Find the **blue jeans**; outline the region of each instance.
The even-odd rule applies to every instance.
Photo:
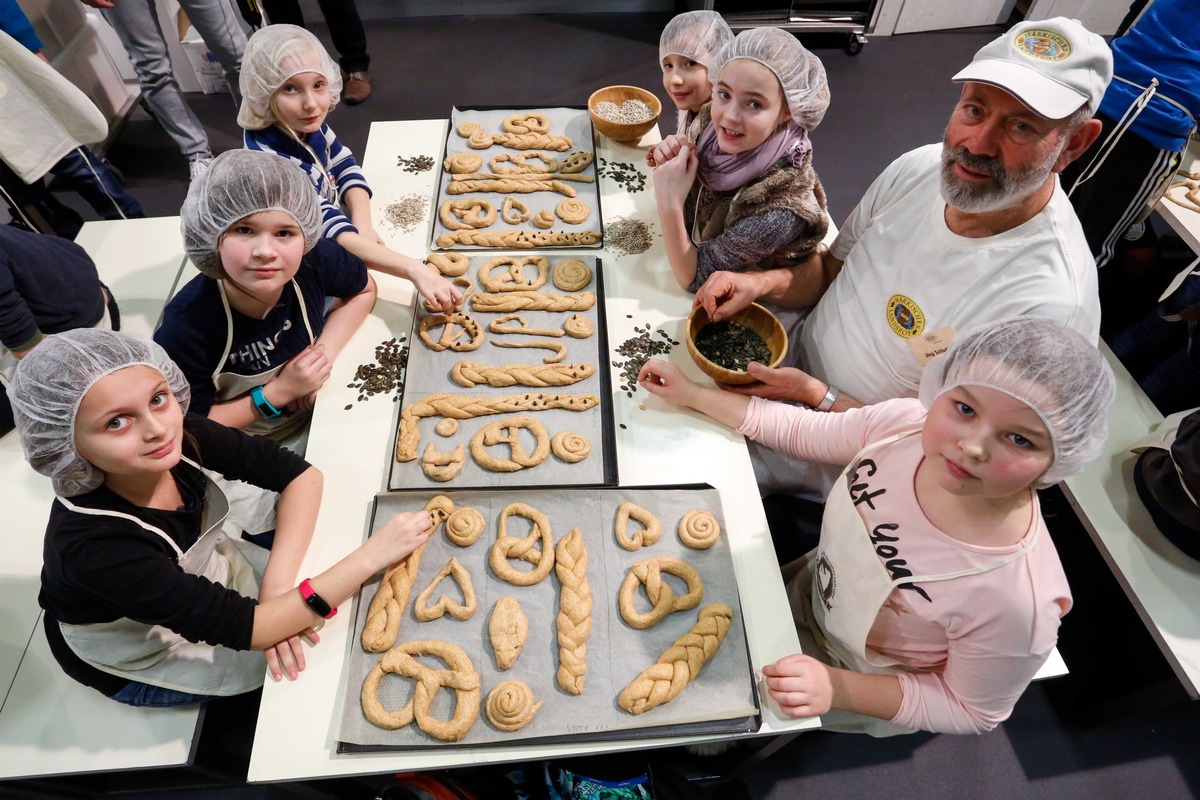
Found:
[[[185,693],[181,691],[159,687],[131,680],[119,692],[112,696],[112,699],[124,704],[137,707],[172,707],[199,704],[215,698],[215,696]]]
[[[145,215],[140,203],[127,193],[117,177],[104,161],[87,147],[82,146],[68,154],[50,169],[50,173],[66,180],[72,189],[85,199],[103,219],[118,219],[141,218]]]

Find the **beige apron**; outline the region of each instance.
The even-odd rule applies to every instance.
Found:
[[[892,578],[871,540],[870,533],[845,486],[851,468],[870,452],[921,431],[914,430],[887,438],[866,447],[853,459],[828,497],[824,512],[820,546],[806,557],[797,574],[788,584],[798,626],[808,624],[814,639],[824,653],[813,653],[816,657],[831,664],[865,674],[893,675],[906,669],[899,663],[867,647],[867,639],[882,607],[894,590],[903,584],[924,584],[984,573],[1008,564],[1025,555],[1037,543],[1040,527],[1026,546],[997,560],[968,570],[932,575]],[[888,722],[846,712],[834,711],[822,717],[823,728],[863,732],[879,736],[911,731]]]
[[[255,534],[273,529],[275,525],[277,494],[241,481],[231,480],[211,471],[206,473],[224,492],[228,500],[230,522],[248,533]],[[217,281],[227,322],[227,334],[225,346],[212,380],[216,388],[215,402],[224,402],[247,395],[255,387],[265,385],[282,371],[284,365],[252,375],[245,375],[220,371],[230,353],[233,335],[233,323],[231,310],[223,282]],[[267,437],[302,457],[306,450],[311,412],[306,411],[268,419],[259,419],[242,430],[247,434]],[[296,281],[292,279],[290,283],[298,298],[302,319],[311,344],[315,341],[302,294]]]
[[[255,689],[263,684],[266,664],[263,652],[233,650],[225,647],[191,642],[168,628],[123,618],[112,622],[78,625],[59,622],[64,639],[73,652],[85,662],[102,671],[143,683],[189,693],[209,695],[236,695]],[[175,550],[180,568],[188,574],[202,576],[251,598],[258,597],[259,579],[254,566],[221,530],[228,508],[220,488],[206,480],[206,495],[202,518],[202,533],[186,553],[163,531],[133,516],[114,511],[79,507],[64,498],[58,498],[68,509],[83,514],[125,518],[162,537]],[[184,459],[193,466],[199,468],[194,462]]]

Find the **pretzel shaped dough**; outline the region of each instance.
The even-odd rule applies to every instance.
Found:
[[[490,201],[479,199],[464,198],[466,199],[449,199],[444,201],[439,208],[439,220],[446,229],[453,230],[468,230],[487,227],[494,223],[496,218],[496,209]]]
[[[630,714],[637,715],[673,699],[692,681],[696,679],[703,665],[709,661],[720,647],[732,621],[732,609],[725,604],[713,603],[700,608],[696,624],[686,633],[675,641],[659,658],[656,663],[639,674],[618,696],[618,705]]]
[[[662,533],[661,525],[655,515],[646,509],[631,502],[624,502],[619,506],[614,527],[614,532],[618,545],[628,551],[635,551],[642,547],[649,546],[658,541]],[[632,535],[628,533],[628,525],[630,518],[644,527]]]
[[[489,293],[499,293],[517,291],[534,291],[545,285],[550,273],[550,260],[543,256],[502,256],[491,259],[481,266],[478,273],[479,284]],[[506,265],[507,269],[503,277],[493,278],[490,273],[494,268]],[[537,276],[531,279],[526,277],[525,268],[531,265],[537,270]]]
[[[502,130],[512,133],[523,134],[531,133],[544,134],[549,132],[551,125],[547,115],[536,112],[522,112],[508,116],[504,119],[501,125]]]
[[[478,465],[493,472],[514,472],[524,468],[536,466],[543,462],[549,454],[550,447],[548,432],[542,424],[532,417],[520,415],[492,422],[480,429],[472,438],[470,444],[471,454]],[[533,454],[528,453],[520,441],[519,435],[520,429],[526,429],[535,436],[536,444]],[[508,444],[511,456],[507,459],[497,458],[485,449],[498,444]]]
[[[529,625],[528,620],[517,600],[507,594],[498,601],[489,620],[488,631],[498,669],[505,670],[511,668],[520,654],[525,644]]]
[[[506,314],[492,320],[487,327],[490,332],[501,334],[517,334],[559,337],[564,335],[564,329],[530,327],[523,316],[516,314]],[[509,324],[515,322],[520,324]]]
[[[423,473],[432,480],[443,482],[451,480],[461,471],[465,462],[465,447],[461,444],[452,451],[437,452],[434,448],[431,441],[427,446],[421,458],[421,468]]]
[[[465,152],[461,152],[447,156],[443,163],[444,171],[453,174],[467,174],[477,172],[482,166],[482,157],[475,153]]]
[[[555,217],[554,213],[546,209],[542,209],[532,218],[532,224],[537,228],[545,230],[551,228],[555,223]]]
[[[459,253],[434,253],[427,256],[426,263],[437,270],[443,276],[452,278],[463,275],[469,267],[471,261],[466,255]]]
[[[513,225],[520,224],[528,220],[531,216],[531,212],[527,204],[511,196],[505,198],[503,202],[500,214],[503,221],[508,224]]]
[[[560,431],[551,438],[551,450],[554,455],[561,460],[568,463],[577,463],[583,460],[590,454],[591,446],[587,438],[580,434],[566,431]]]
[[[565,222],[569,224],[579,224],[585,222],[590,213],[590,207],[583,201],[573,197],[570,197],[556,204],[555,211],[556,215]],[[486,227],[481,225],[471,227]]]
[[[466,735],[478,716],[480,701],[480,679],[466,653],[456,645],[436,640],[408,642],[389,650],[371,670],[364,682],[361,694],[361,702],[365,717],[374,725],[389,730],[399,729],[415,721],[419,728],[432,737],[447,742],[459,741]],[[406,705],[397,711],[386,711],[378,697],[378,684],[386,673],[414,679],[417,683],[413,696]],[[437,691],[443,687],[456,692],[454,713],[451,719],[444,721],[434,718],[430,710]],[[415,659],[419,655],[435,656],[446,663],[450,669],[430,669]]]
[[[489,562],[494,573],[503,580],[511,584],[521,586],[533,586],[548,575],[555,561],[549,521],[543,513],[526,504],[518,502],[508,505],[500,515],[498,537],[489,554]],[[505,530],[509,516],[521,516],[533,523],[530,532],[525,538],[510,537]],[[534,565],[534,570],[527,572],[518,571],[509,562],[510,558],[522,559]]]
[[[451,281],[454,285],[463,289],[463,298],[464,302],[476,289],[474,284],[470,279],[463,276],[453,277]],[[439,307],[434,305],[430,300],[425,300],[423,304],[426,310],[431,314],[439,313]]]
[[[474,319],[460,312],[448,315],[438,314],[422,318],[418,327],[419,338],[431,349],[439,352],[449,349],[457,352],[472,351],[479,348],[484,343],[484,334],[482,329]],[[430,329],[438,326],[444,326],[440,339],[435,343],[430,333]],[[470,338],[466,343],[459,341],[465,332]]]
[[[431,583],[418,596],[414,604],[414,616],[420,621],[425,622],[442,617],[447,613],[459,620],[466,620],[471,618],[477,610],[477,602],[469,571],[458,562],[453,556],[445,567],[436,575]],[[449,595],[443,594],[435,604],[429,606],[429,600],[436,588],[445,577],[450,577],[459,586],[463,596],[463,603],[452,600]]]
[[[625,578],[619,590],[619,607],[622,618],[633,628],[644,629],[651,627],[673,612],[691,609],[699,605],[703,595],[703,582],[698,572],[683,560],[667,556],[657,556],[635,563]],[[644,584],[646,588],[646,594],[654,607],[647,613],[638,612],[635,607],[634,594],[638,586]],[[678,597],[661,573],[669,573],[683,580],[687,586],[687,593]]]
[[[474,508],[464,507],[454,511],[447,520],[445,524],[446,537],[455,545],[461,547],[468,547],[478,540],[484,529],[486,524],[482,514]]]
[[[488,721],[499,730],[509,732],[520,730],[530,723],[538,710],[542,705],[542,701],[536,701],[532,691],[526,684],[518,680],[511,679],[502,682],[494,687],[489,693],[485,702],[485,708]]]
[[[528,342],[515,342],[499,341],[493,339],[492,344],[499,347],[512,348],[537,348],[557,351],[554,356],[547,356],[543,359],[544,363],[549,364],[557,363],[563,361],[567,354],[567,349],[565,345],[560,342],[545,339],[541,339]]]
[[[586,151],[576,151],[569,154],[562,159],[560,165],[560,171],[567,174],[579,173],[588,167],[594,160],[594,154]]]
[[[595,366],[591,364],[513,364],[494,367],[463,360],[456,363],[451,370],[451,377],[454,382],[468,388],[480,384],[496,387],[519,385],[533,387],[560,386],[574,384],[591,376],[595,371]]]
[[[559,167],[558,159],[546,153],[534,151],[520,153],[502,153],[491,158],[489,164],[491,171],[496,174],[505,175],[544,174],[556,172]],[[535,159],[541,162],[540,166],[528,163],[528,159]],[[501,169],[501,164],[508,163],[512,165],[512,169]]]
[[[719,523],[712,513],[702,510],[694,510],[686,513],[680,520],[677,531],[679,538],[683,544],[693,549],[706,550],[711,548],[718,542],[721,530]]]
[[[552,281],[555,287],[566,292],[575,292],[583,289],[592,281],[592,271],[581,259],[570,258],[559,261],[554,267]]]
[[[582,339],[590,337],[594,332],[594,327],[592,323],[589,319],[578,314],[574,314],[564,322],[563,329],[567,335],[577,339]]]

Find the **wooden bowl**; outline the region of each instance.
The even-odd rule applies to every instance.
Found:
[[[617,142],[637,142],[656,125],[662,109],[660,100],[653,93],[634,86],[618,85],[604,88],[596,91],[589,98],[587,105],[594,128],[604,135]],[[650,119],[638,123],[628,124],[610,121],[596,114],[594,110],[597,103],[608,101],[618,106],[630,99],[643,101],[651,110],[653,115]]]
[[[772,355],[769,367],[777,367],[782,361],[788,349],[787,333],[779,320],[763,306],[754,303],[732,317],[728,321],[736,322],[752,330],[764,339]],[[696,335],[711,321],[703,306],[696,306],[689,316],[686,329],[686,344],[691,357],[703,372],[717,382],[735,385],[751,384],[756,380],[747,372],[733,371],[720,366],[709,360],[700,353],[695,344]]]

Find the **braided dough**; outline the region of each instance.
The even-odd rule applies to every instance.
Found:
[[[417,449],[420,439],[418,424],[420,419],[433,416],[451,417],[459,420],[496,414],[539,411],[558,408],[579,412],[588,410],[599,404],[599,398],[593,394],[570,395],[562,394],[532,394],[485,397],[436,393],[427,396],[402,409],[397,435],[396,458],[402,462],[413,461],[417,456]]]
[[[555,558],[549,521],[544,514],[530,506],[520,502],[511,504],[502,511],[499,521],[499,534],[490,551],[489,562],[496,576],[511,584],[521,586],[533,586],[547,576],[554,565]],[[532,523],[530,533],[524,538],[509,536],[506,530],[508,518],[513,515],[524,517]],[[527,572],[518,571],[509,562],[509,558],[519,558],[534,565],[534,570]]]
[[[497,665],[500,670],[507,670],[514,665],[525,644],[528,630],[528,620],[516,599],[506,595],[498,601],[489,620],[488,631]]]
[[[425,622],[439,618],[448,613],[457,620],[469,620],[477,610],[476,596],[468,570],[452,557],[448,563],[434,578],[428,587],[419,594],[414,604],[414,616],[420,621]],[[443,594],[435,604],[429,606],[429,600],[436,588],[446,576],[451,577],[459,586],[463,596],[463,602],[459,603],[453,600],[447,595]]]
[[[436,243],[439,248],[447,248],[457,244],[491,247],[520,248],[585,246],[599,243],[603,234],[599,231],[586,231],[554,232],[513,229],[505,231],[457,231],[440,235]]]
[[[569,224],[579,224],[585,221],[588,217],[590,213],[590,208],[587,203],[574,197],[569,198],[559,202],[555,208],[556,215],[565,222]],[[474,227],[486,227],[482,225],[471,226]]]
[[[567,155],[561,160],[560,169],[562,173],[580,173],[590,165],[594,159],[593,153],[585,151],[576,151]]]
[[[446,194],[455,195],[477,192],[508,193],[529,193],[545,191],[556,192],[570,198],[576,197],[577,190],[569,183],[559,180],[537,180],[520,177],[507,177],[498,179],[468,180],[454,180],[446,187]]]
[[[536,214],[532,220],[532,224],[536,227],[544,230],[552,228],[555,223],[555,217],[552,211],[543,209]]]
[[[641,629],[652,627],[671,613],[691,609],[699,605],[703,595],[703,581],[695,569],[682,560],[666,556],[658,556],[635,563],[625,578],[619,590],[619,605],[621,616],[632,628]],[[653,605],[650,611],[644,613],[636,611],[633,594],[641,583],[645,585],[647,595]],[[663,572],[672,574],[682,579],[687,585],[687,594],[678,597],[663,577]]]
[[[560,260],[553,268],[553,285],[564,292],[576,292],[586,287],[592,281],[592,271],[582,260],[572,258]]]
[[[465,462],[465,448],[461,443],[455,450],[440,452],[436,451],[431,441],[427,446],[421,458],[421,468],[423,473],[432,480],[443,482],[451,480],[461,471]]]
[[[490,691],[485,702],[486,715],[490,723],[499,730],[509,732],[520,730],[531,722],[535,714],[542,705],[541,701],[535,701],[532,690],[521,681],[510,679],[499,684]]]
[[[594,332],[594,327],[591,321],[587,318],[577,314],[573,314],[563,325],[564,333],[573,338],[582,339],[590,337]]]
[[[427,316],[421,319],[418,326],[418,336],[430,349],[441,352],[448,349],[458,352],[475,350],[484,343],[483,329],[469,316],[460,312],[448,315],[438,314]],[[430,334],[430,329],[438,326],[445,326],[439,339],[436,343]],[[465,332],[471,338],[466,342],[459,341]]]
[[[490,158],[489,165],[492,173],[503,175],[545,174],[555,172],[560,168],[558,159],[546,153],[533,151],[522,153],[502,153]],[[528,163],[528,159],[535,159],[541,162],[541,166]],[[506,163],[511,164],[512,169],[501,169],[501,165]]]
[[[562,181],[594,183],[595,179],[590,175],[565,172],[509,172],[483,172],[454,174],[450,180],[455,181],[503,180],[509,178],[514,178],[526,181]]]
[[[502,130],[512,133],[523,134],[531,133],[540,134],[548,133],[551,127],[551,123],[546,115],[538,112],[521,112],[506,117],[501,125]]]
[[[450,155],[446,158],[443,165],[445,171],[454,174],[476,173],[482,167],[482,158],[478,154],[466,152],[461,152]]]
[[[439,208],[439,220],[446,229],[456,230],[482,228],[490,226],[496,220],[496,209],[490,201],[479,199],[450,199],[443,202]]]
[[[474,508],[464,507],[454,511],[447,520],[445,524],[445,532],[447,539],[457,546],[462,547],[469,547],[476,541],[482,533],[486,523],[481,513]]]
[[[447,742],[459,741],[465,736],[477,718],[480,704],[480,679],[469,658],[461,648],[447,642],[428,640],[409,642],[389,650],[371,670],[364,682],[361,694],[361,702],[365,717],[373,724],[384,729],[393,730],[406,726],[415,720],[419,728],[432,737]],[[385,710],[378,698],[379,681],[388,673],[415,679],[417,683],[413,696],[404,707],[395,712]],[[451,720],[442,721],[434,718],[430,710],[438,689],[443,687],[455,691],[455,709]],[[415,659],[417,655],[436,656],[450,667],[446,670],[432,670]]]
[[[639,674],[618,696],[618,705],[630,714],[637,715],[674,699],[689,683],[697,678],[702,667],[715,655],[731,625],[732,609],[727,605],[715,603],[701,608],[696,624],[689,631],[674,642],[658,659],[656,663]]]
[[[465,255],[458,253],[435,253],[429,255],[426,261],[428,265],[435,268],[442,276],[453,278],[463,275],[469,267],[470,259]]]
[[[581,531],[573,528],[558,544],[555,551],[555,571],[560,583],[559,611],[556,618],[557,638],[559,653],[558,684],[571,695],[581,695],[587,670],[586,659],[587,641],[590,635],[592,602],[587,576],[587,554]]]
[[[451,282],[455,285],[463,289],[463,298],[464,300],[474,292],[476,287],[470,279],[465,277],[460,276],[452,278]],[[440,313],[440,306],[436,306],[429,300],[425,300],[423,304],[426,310],[431,314]]]
[[[526,342],[512,342],[492,340],[492,344],[499,347],[508,348],[535,348],[546,349],[555,351],[555,355],[545,357],[543,362],[548,364],[560,362],[564,360],[567,354],[567,349],[565,345],[560,342],[542,339]]]
[[[694,510],[686,513],[680,520],[677,531],[680,540],[687,546],[694,549],[705,550],[709,549],[716,544],[720,535],[720,524],[712,513],[702,510]]]
[[[652,545],[661,537],[662,529],[657,517],[651,512],[631,502],[624,502],[619,506],[614,527],[614,532],[618,545],[626,551],[635,551],[643,547]],[[631,536],[627,529],[630,518],[641,524],[644,528]]]
[[[369,607],[362,637],[362,645],[368,652],[383,652],[394,645],[411,590],[418,572],[420,559],[426,545],[422,544],[403,559],[390,567],[385,573]],[[435,528],[447,519],[453,511],[453,502],[447,497],[439,495],[431,499],[425,507]]]
[[[551,450],[554,455],[561,460],[568,463],[576,463],[582,461],[590,454],[591,446],[587,438],[580,434],[566,431],[560,431],[551,438]]]
[[[531,212],[527,204],[513,197],[506,197],[503,202],[500,214],[503,221],[508,224],[513,225],[520,224],[530,219]]]
[[[596,371],[593,364],[514,364],[502,366],[489,366],[470,361],[459,361],[451,368],[451,378],[459,385],[470,388],[478,384],[485,384],[492,387],[503,387],[518,385],[541,388],[574,384],[591,376]]]
[[[472,456],[478,465],[485,469],[496,472],[512,472],[541,464],[549,454],[550,445],[548,433],[545,427],[533,417],[521,415],[492,422],[480,429],[471,439],[470,448]],[[522,428],[531,432],[536,440],[534,453],[528,453],[520,441],[519,433]],[[485,449],[498,444],[508,444],[511,456],[504,460],[493,455]]]
[[[479,282],[488,292],[495,293],[537,290],[545,284],[550,274],[550,260],[543,256],[502,256],[491,259],[481,266],[478,273]],[[508,267],[503,277],[493,278],[490,273],[494,268],[502,266]],[[525,277],[525,267],[531,265],[536,268],[537,276],[532,279]]]
[[[524,317],[517,314],[508,314],[493,319],[488,326],[489,331],[500,334],[516,334],[560,337],[564,336],[564,330],[555,328],[542,328],[530,327]],[[520,324],[510,324],[515,322]]]
[[[596,297],[591,291],[574,294],[560,294],[526,291],[501,293],[477,293],[471,297],[472,310],[488,313],[508,313],[529,310],[536,310],[557,312],[566,311],[586,311],[595,305]]]

